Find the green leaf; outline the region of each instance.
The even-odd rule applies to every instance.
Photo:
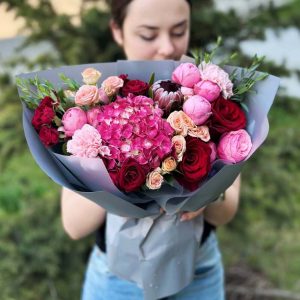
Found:
[[[152,99],[154,98],[154,96],[152,88],[150,87],[148,91],[148,97]]]
[[[61,119],[59,118],[55,115],[54,120],[55,125],[58,127],[60,127],[62,123]]]
[[[80,87],[80,85],[74,80],[66,76],[65,74],[61,73],[60,72],[59,76],[62,81],[66,84],[71,91],[77,91]]]
[[[149,86],[152,86],[154,82],[155,78],[155,74],[156,73],[152,72],[150,78],[148,82]]]

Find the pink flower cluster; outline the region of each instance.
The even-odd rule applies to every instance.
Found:
[[[217,65],[210,63],[202,62],[198,67],[190,63],[183,63],[176,68],[172,75],[172,80],[181,86],[181,91],[184,96],[183,112],[195,123],[194,128],[189,130],[189,136],[193,131],[197,132],[207,124],[209,132],[213,135],[213,140],[208,139],[214,158],[219,158],[231,163],[236,163],[245,159],[249,153],[252,147],[251,139],[247,131],[244,129],[246,125],[246,117],[244,112],[237,104],[230,100],[233,95],[233,83],[230,81],[229,74]],[[172,122],[171,125],[176,131],[179,125]]]
[[[110,156],[106,158],[109,160],[109,169],[114,168],[116,164],[120,165],[128,158],[134,158],[140,165],[147,165],[150,169],[154,169],[160,165],[161,161],[172,149],[172,138],[174,131],[170,125],[162,117],[162,111],[154,106],[153,100],[144,96],[132,96],[124,98],[118,97],[115,102],[109,104],[103,107],[97,116],[98,124],[96,127],[104,142],[110,148]]]
[[[191,63],[183,63],[176,68],[172,75],[172,80],[178,84],[182,85],[182,93],[187,96],[197,95],[204,98],[208,101],[211,102],[218,98],[221,94],[226,99],[230,98],[233,94],[233,83],[230,81],[229,76],[224,70],[217,65],[210,63],[206,63],[202,62],[198,67]]]

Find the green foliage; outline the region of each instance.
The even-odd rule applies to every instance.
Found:
[[[79,242],[70,241],[62,229],[60,218],[59,187],[46,177],[33,161],[30,154],[26,152],[23,156],[15,157],[9,164],[4,175],[0,178],[1,187],[0,200],[1,204],[5,203],[0,211],[0,257],[0,281],[1,299],[23,299],[34,300],[38,299],[61,300],[78,299],[80,292],[88,250],[91,246],[92,239]]]
[[[13,155],[26,147],[26,144],[23,132],[22,122],[20,122],[22,113],[22,109],[17,90],[11,79],[8,75],[0,75],[0,140],[0,173],[4,166],[7,163],[7,159]]]
[[[253,92],[252,88],[256,83],[265,79],[268,75],[267,73],[263,73],[258,75],[256,75],[256,73],[258,69],[261,65],[264,59],[264,57],[257,57],[257,55],[255,55],[251,63],[250,67],[246,68],[241,71],[241,80],[238,79],[237,74],[237,69],[234,70],[230,77],[235,87],[234,92],[233,90],[234,96],[230,99],[239,102],[243,102],[248,93]]]
[[[275,287],[282,287],[300,292],[300,288],[297,282],[300,271],[299,256],[295,249],[299,249],[300,243],[297,238],[300,224],[299,218],[300,210],[299,200],[300,196],[300,188],[299,184],[300,176],[300,154],[298,150],[300,146],[299,140],[300,130],[298,123],[298,113],[300,109],[300,102],[294,99],[280,98],[275,101],[269,116],[270,126],[269,137],[263,146],[245,166],[242,173],[242,191],[240,209],[234,221],[228,226],[221,229],[220,235],[226,261],[228,265],[241,262],[246,262],[257,270],[266,274],[274,283]]]

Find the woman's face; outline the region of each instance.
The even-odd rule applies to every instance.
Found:
[[[190,7],[186,0],[133,0],[127,8],[127,12],[122,29],[112,22],[111,26],[114,37],[116,41],[124,50],[127,59],[134,60],[154,60],[171,59],[178,60],[186,52],[188,48],[190,29]]]

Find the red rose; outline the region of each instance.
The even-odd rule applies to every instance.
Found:
[[[39,132],[39,136],[43,144],[47,147],[52,146],[58,143],[59,139],[59,134],[57,130],[55,128],[46,126],[42,126]]]
[[[54,107],[52,106],[56,103],[55,102],[51,97],[47,96],[45,97],[44,97],[41,101],[39,105],[39,107],[43,107],[47,106],[50,107]]]
[[[54,119],[55,113],[53,107],[55,105],[55,101],[50,97],[47,96],[43,98],[34,112],[34,115],[32,120],[32,124],[37,131],[39,131],[42,125],[50,125],[53,119]]]
[[[189,189],[189,190],[193,190],[198,187],[198,184],[207,176],[209,172],[211,167],[210,160],[211,150],[210,146],[206,143],[197,138],[193,137],[186,137],[186,150],[183,156],[182,160],[178,165],[178,169],[181,174],[175,174],[176,179],[185,187]]]
[[[137,161],[132,158],[128,158],[128,159],[124,161],[118,173],[118,182],[117,186],[122,190],[126,192],[131,192],[136,191],[145,183],[146,179],[146,172],[142,165],[140,165]]]
[[[131,93],[137,96],[138,95],[146,95],[148,91],[149,87],[148,83],[138,80],[128,80],[128,81],[124,83],[124,85],[121,90],[121,93],[123,97],[127,97],[129,93]]]
[[[230,100],[223,99],[222,97],[217,98],[212,104],[212,115],[207,124],[210,129],[210,133],[214,136],[219,136],[225,132],[234,131],[245,128],[247,120],[244,112],[240,106],[236,103]]]
[[[124,82],[125,85],[129,80],[128,77],[128,74],[122,74],[117,77],[121,78]]]
[[[34,111],[34,115],[32,119],[32,124],[37,131],[44,125],[50,125],[55,115],[54,111],[52,107],[46,106],[40,107],[40,106]]]

